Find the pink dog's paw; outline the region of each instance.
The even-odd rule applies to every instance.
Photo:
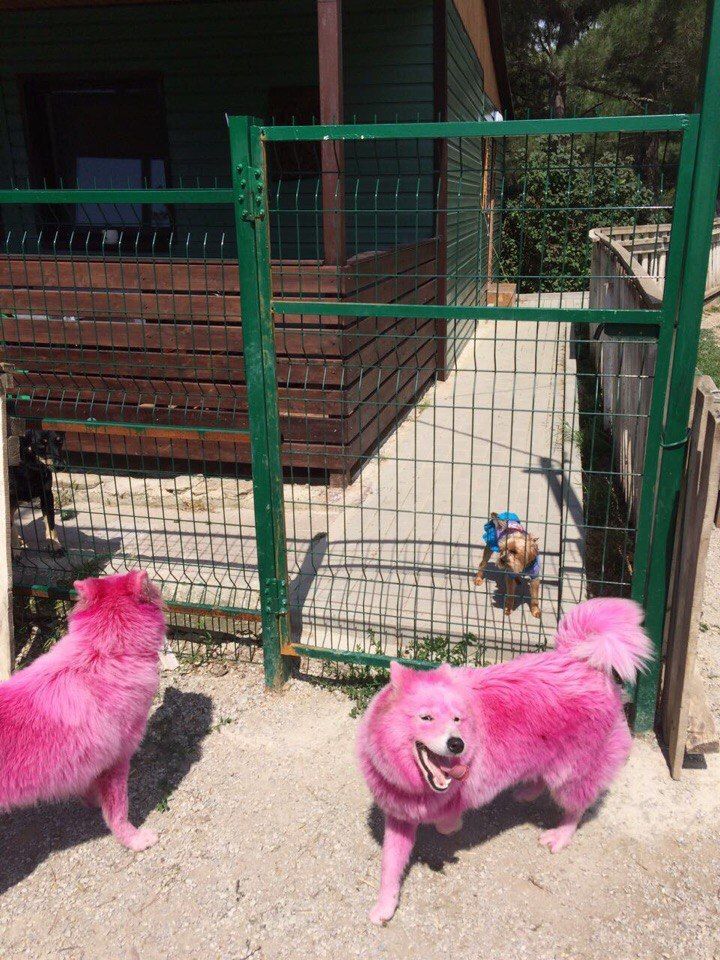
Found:
[[[158,835],[152,830],[145,828],[141,828],[136,831],[124,841],[126,846],[131,850],[135,852],[141,852],[148,849],[157,843],[158,839]]]
[[[539,837],[539,843],[548,847],[552,853],[558,853],[569,845],[577,828],[577,824],[574,823],[570,824],[564,824],[558,827],[546,831]]]
[[[369,918],[372,923],[378,925],[382,925],[391,920],[396,910],[397,905],[397,901],[390,901],[380,899],[369,913]]]

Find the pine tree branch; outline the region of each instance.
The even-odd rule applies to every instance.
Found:
[[[623,93],[607,88],[582,81],[575,81],[573,82],[568,82],[568,86],[574,87],[609,98],[620,100],[631,104],[637,107],[655,103],[655,98]]]

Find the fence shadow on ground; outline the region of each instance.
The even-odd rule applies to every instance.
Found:
[[[130,818],[134,825],[141,826],[152,811],[165,802],[202,755],[201,743],[211,730],[213,714],[213,701],[203,694],[182,692],[172,687],[166,690],[161,704],[151,715],[144,741],[134,759],[130,777]],[[70,848],[109,834],[99,811],[86,808],[78,801],[14,811],[0,817],[0,895],[27,877],[55,851]]]

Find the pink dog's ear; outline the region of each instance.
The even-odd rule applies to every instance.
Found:
[[[149,595],[149,579],[147,571],[143,570],[132,570],[128,576],[132,595],[147,598]]]
[[[444,663],[436,670],[434,672],[439,679],[450,679],[453,674],[453,669],[450,664]]]
[[[397,690],[406,688],[409,682],[413,680],[416,673],[416,671],[411,668],[406,667],[397,661],[392,661],[390,665],[390,682],[392,687]]]
[[[78,595],[79,599],[89,602],[97,595],[97,586],[98,582],[96,578],[87,578],[89,579],[75,581],[73,585]]]

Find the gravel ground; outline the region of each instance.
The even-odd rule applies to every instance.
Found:
[[[469,818],[457,839],[442,838],[430,829],[422,833],[396,918],[385,930],[372,927],[365,918],[376,892],[381,825],[353,762],[355,727],[344,695],[296,679],[281,697],[264,694],[260,669],[246,664],[221,675],[206,668],[164,676],[161,696],[131,778],[133,821],[146,821],[162,835],[156,848],[133,856],[108,837],[96,812],[75,803],[0,817],[0,959],[119,960],[273,960],[277,958],[452,958],[472,960],[523,958],[720,960],[720,756],[708,757],[707,769],[688,769],[678,784],[670,780],[660,752],[652,739],[639,739],[619,781],[567,851],[554,857],[537,844],[538,831],[556,815],[546,800],[523,808],[506,796]],[[703,617],[701,664],[716,712],[720,712],[720,598],[710,589]],[[720,538],[716,532],[711,549],[709,584],[720,580]]]

